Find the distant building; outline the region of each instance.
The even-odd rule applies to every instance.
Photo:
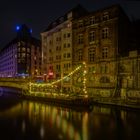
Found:
[[[32,37],[31,33],[32,31],[24,24],[21,26],[17,26],[17,35],[15,39],[14,39],[5,46],[0,52],[0,77],[12,77],[29,76],[34,77],[40,75],[41,75],[41,45],[40,40],[36,39],[37,38]]]

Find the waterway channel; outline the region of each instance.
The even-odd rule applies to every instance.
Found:
[[[24,100],[24,101],[18,99],[15,97],[4,96],[6,97],[1,96],[0,99],[0,140],[135,140],[140,139],[140,111],[128,110],[123,110],[120,108],[108,106],[102,106],[93,105],[93,109],[89,111],[90,110],[77,110],[68,108],[64,108],[57,106],[49,105],[44,103]]]

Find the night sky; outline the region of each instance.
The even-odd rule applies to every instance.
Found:
[[[32,28],[34,37],[40,38],[40,33],[44,30],[45,30],[48,24],[57,18],[63,15],[78,4],[80,4],[84,7],[90,11],[92,11],[111,5],[116,3],[120,3],[125,10],[125,12],[130,16],[128,17],[140,18],[140,1],[128,0],[1,0],[0,7],[0,47],[3,47],[11,40],[16,36],[16,30],[15,30],[17,25],[25,24],[31,28]]]

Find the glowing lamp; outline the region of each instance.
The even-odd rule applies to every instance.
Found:
[[[20,26],[16,26],[16,29],[17,31],[20,30]]]
[[[53,76],[54,73],[53,72],[49,72],[49,76]]]
[[[30,33],[32,33],[32,29],[30,29]]]

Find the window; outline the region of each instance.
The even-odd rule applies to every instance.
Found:
[[[18,48],[19,53],[20,52],[20,48]]]
[[[100,83],[110,83],[110,81],[109,77],[104,76],[100,78]]]
[[[83,27],[83,20],[80,20],[78,23],[78,27]]]
[[[90,18],[90,25],[91,25],[95,24],[95,17],[94,16]]]
[[[96,71],[95,67],[93,66],[91,67],[89,67],[89,73],[95,73]]]
[[[104,47],[103,49],[102,47],[102,58],[104,59],[108,57],[108,47]]]
[[[63,38],[65,39],[66,38],[66,34],[63,34]]]
[[[66,42],[64,45],[64,48],[66,48]]]
[[[71,67],[71,64],[69,63],[65,63],[64,65],[64,69],[67,70]]]
[[[60,50],[59,49],[58,45],[57,47],[56,45],[56,51]]]
[[[66,58],[66,52],[64,55],[63,53],[63,57]]]
[[[26,48],[24,47],[22,47],[22,52],[25,52]]]
[[[78,37],[78,44],[82,44],[83,42],[83,34],[79,34]]]
[[[61,50],[61,46],[56,46],[56,51],[60,51]]]
[[[71,54],[69,53],[67,53],[67,58],[70,58],[71,56]]]
[[[78,61],[81,61],[83,56],[82,55],[82,50],[79,50],[78,53]]]
[[[59,72],[60,70],[60,65],[56,65],[56,71]]]
[[[25,58],[26,54],[24,53],[22,53],[22,58]]]
[[[53,57],[49,57],[49,61],[53,61]]]
[[[96,51],[95,48],[91,48],[93,49],[89,49],[89,53],[88,57],[89,55],[88,59],[89,57],[89,62],[94,62],[95,60],[95,55]]]
[[[91,42],[95,41],[95,31],[90,31],[89,34],[89,42]]]
[[[70,37],[70,33],[68,33],[67,35],[68,39]]]
[[[100,68],[100,72],[103,73],[108,73],[109,70],[107,65],[105,64],[104,66],[103,64]]]
[[[67,47],[70,48],[70,43],[69,44],[68,42]]]
[[[27,48],[27,52],[29,53],[30,52],[30,48]]]
[[[109,37],[109,28],[105,27],[107,28],[103,28],[102,31],[102,39],[110,38]]]
[[[104,12],[103,15],[102,19],[103,17],[103,21],[105,21],[109,19],[109,13],[108,12]]]

